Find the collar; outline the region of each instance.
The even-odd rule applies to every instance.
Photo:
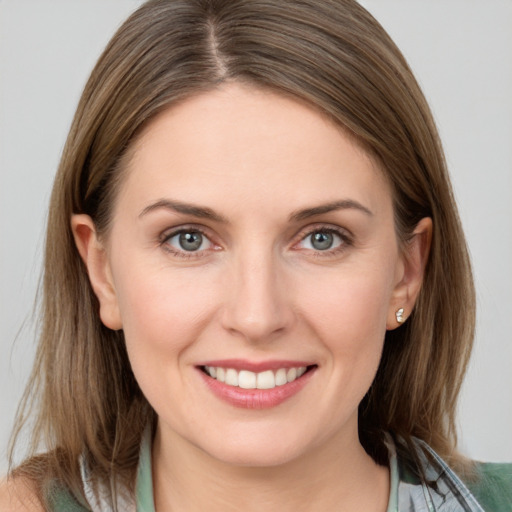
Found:
[[[410,447],[406,447],[405,443],[399,440],[396,444],[388,434],[387,445],[390,454],[391,492],[387,512],[485,512],[463,482],[448,465],[430,446],[420,439],[413,438]]]
[[[390,434],[386,436],[386,443],[389,454],[390,478],[390,496],[386,512],[485,512],[461,480],[439,456],[424,441],[414,438],[408,448],[402,440],[394,441]],[[155,512],[151,464],[151,454],[152,440],[151,429],[147,427],[142,438],[136,486],[136,503],[128,502],[125,493],[117,493],[117,509],[126,512]],[[93,512],[106,512],[112,510],[109,487],[106,485],[93,489],[88,478],[87,465],[82,457],[81,467],[85,493]]]

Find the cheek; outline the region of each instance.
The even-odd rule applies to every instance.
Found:
[[[139,364],[141,360],[153,359],[158,361],[164,358],[178,363],[178,355],[196,340],[204,326],[215,312],[214,294],[214,284],[199,272],[191,279],[190,273],[171,272],[166,268],[149,269],[142,265],[138,267],[133,265],[130,272],[120,271],[119,276],[127,276],[116,281],[116,292],[128,351],[133,364]]]
[[[382,335],[385,331],[387,315],[392,293],[392,287],[391,280],[378,273],[366,272],[352,272],[348,271],[322,276],[312,276],[312,280],[302,281],[301,287],[306,288],[298,292],[303,298],[302,303],[302,310],[308,315],[312,322],[327,335],[340,336],[345,333],[352,333],[352,336],[341,336],[352,340],[359,345],[364,342],[367,335],[371,333]]]
[[[392,281],[381,273],[368,271],[341,273],[324,279],[318,278],[301,284],[309,290],[303,289],[300,295],[309,298],[302,303],[301,309],[317,339],[321,340],[329,355],[327,361],[335,378],[352,388],[355,396],[361,398],[366,392],[373,379],[379,365],[386,329],[387,314],[392,292]]]
[[[194,345],[215,314],[213,286],[208,287],[203,284],[204,279],[191,279],[189,275],[171,272],[164,268],[152,272],[142,265],[138,269],[134,264],[129,271],[120,274],[129,278],[119,279],[116,287],[126,346],[132,370],[141,389],[148,400],[159,413],[178,406],[174,403],[187,392],[187,372],[182,371],[190,361],[188,349]]]

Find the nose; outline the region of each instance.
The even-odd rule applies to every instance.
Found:
[[[233,271],[229,274],[230,280],[226,284],[226,293],[227,299],[224,304],[222,316],[223,327],[232,333],[244,338],[248,341],[261,343],[267,341],[271,341],[288,330],[293,322],[294,314],[289,295],[287,294],[285,280],[277,259],[270,254],[253,253],[249,255],[240,255],[233,266]]]

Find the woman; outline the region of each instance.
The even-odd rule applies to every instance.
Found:
[[[48,222],[42,332],[36,363],[18,426],[35,403],[34,447],[41,438],[49,451],[17,467],[2,495],[10,507],[31,505],[34,510],[198,510],[211,509],[406,510],[507,510],[506,470],[471,465],[456,452],[454,413],[458,392],[470,352],[474,325],[474,295],[469,263],[435,127],[425,101],[403,57],[379,25],[357,3],[342,1],[158,1],[145,3],[118,31],[101,57],[83,93],[56,178]]]

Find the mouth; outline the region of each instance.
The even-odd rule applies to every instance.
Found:
[[[275,371],[271,369],[259,372],[255,372],[248,370],[238,370],[234,368],[227,368],[220,366],[211,366],[205,365],[200,367],[205,374],[219,382],[223,383],[228,386],[249,390],[254,389],[266,390],[271,389],[291,383],[303,376],[307,372],[312,370],[316,365],[277,368]]]
[[[318,367],[316,364],[277,362],[269,364],[251,364],[246,362],[234,361],[210,362],[197,367],[209,389],[219,398],[231,405],[241,408],[252,409],[262,409],[274,407],[295,395],[308,383]]]

